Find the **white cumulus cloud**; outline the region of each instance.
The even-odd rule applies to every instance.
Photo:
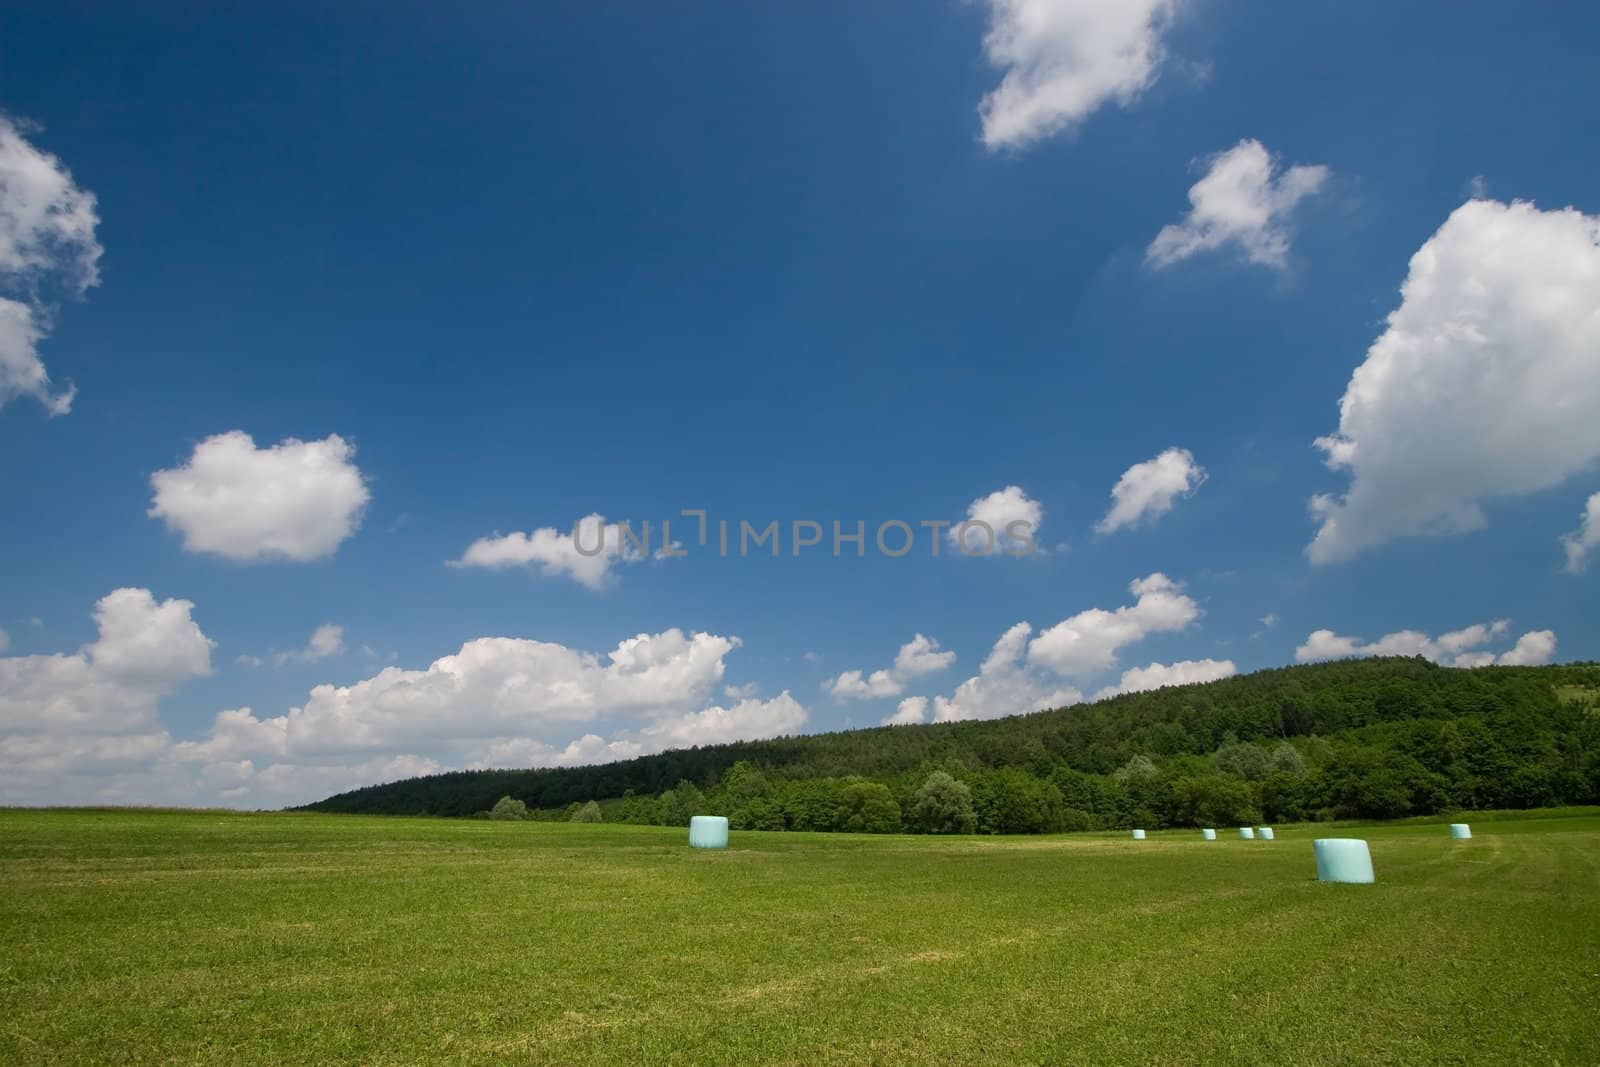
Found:
[[[1562,538],[1566,559],[1565,568],[1568,573],[1583,573],[1587,568],[1590,556],[1600,544],[1600,493],[1595,493],[1588,498],[1579,528]]]
[[[1063,677],[1080,678],[1114,666],[1119,650],[1154,633],[1181,631],[1201,615],[1199,606],[1182,591],[1182,585],[1159,572],[1129,583],[1136,602],[1113,610],[1089,609],[1072,616],[1041,632],[1028,646],[1028,663],[1050,669]]]
[[[1111,492],[1113,506],[1095,528],[1103,534],[1126,528],[1154,522],[1171,510],[1176,500],[1194,493],[1206,479],[1206,472],[1187,449],[1173,447],[1165,450],[1153,459],[1133,465],[1123,473]]]
[[[1518,666],[1535,666],[1550,663],[1554,659],[1557,642],[1555,632],[1547,629],[1523,634],[1512,649],[1500,655],[1495,662],[1501,665]]]
[[[963,681],[949,697],[937,696],[933,705],[934,719],[941,722],[974,719],[989,719],[1038,711],[1082,701],[1082,692],[1047,678],[1042,672],[1030,668],[1024,658],[1032,628],[1027,622],[1019,622],[1003,633],[981,665],[978,674]]]
[[[860,670],[850,670],[824,682],[822,688],[837,700],[881,698],[900,695],[910,681],[948,668],[955,660],[955,652],[941,650],[937,641],[919,633],[900,648],[891,667],[866,674]]]
[[[46,295],[56,291],[78,297],[99,281],[98,263],[103,251],[94,234],[99,222],[94,194],[78,188],[68,170],[57,158],[31,144],[17,124],[0,113],[0,409],[16,397],[27,396],[38,400],[52,416],[69,413],[76,392],[71,385],[56,391],[36,348],[49,332],[50,316]]]
[[[150,478],[154,496],[148,514],[182,535],[185,549],[241,561],[281,560],[303,562],[330,557],[340,544],[356,532],[370,495],[361,471],[353,464],[354,447],[337,435],[309,442],[291,438],[268,448],[258,448],[250,435],[233,430],[201,441],[183,466],[155,472]]]
[[[1486,525],[1480,502],[1553,488],[1600,461],[1600,373],[1596,373],[1596,353],[1600,351],[1600,219],[1573,210],[1541,211],[1531,204],[1474,200],[1457,209],[1412,258],[1400,304],[1350,380],[1342,401],[1339,430],[1316,441],[1331,468],[1351,475],[1345,494],[1313,496],[1310,511],[1320,525],[1306,553],[1315,564],[1336,563],[1396,538],[1465,533]]]
[[[572,723],[588,723],[622,712],[668,716],[690,708],[722,682],[726,655],[739,644],[735,638],[673,630],[627,638],[603,658],[558,644],[519,638],[491,637],[468,641],[458,653],[440,658],[423,671],[391,667],[350,686],[318,685],[305,704],[288,712],[285,725],[293,751],[345,751],[409,747],[420,741],[540,735]]]
[[[104,597],[95,609],[100,637],[74,654],[0,658],[0,803],[144,803],[267,806],[302,803],[361,785],[464,767],[563,766],[610,761],[661,750],[796,733],[807,723],[808,711],[786,691],[765,701],[742,689],[726,704],[710,698],[724,687],[725,657],[739,646],[738,638],[673,630],[627,638],[603,655],[530,639],[478,638],[420,671],[389,667],[351,686],[316,685],[303,705],[277,715],[258,715],[250,706],[223,710],[202,736],[175,741],[160,721],[158,702],[189,680],[209,673],[212,643],[193,621],[187,600],[158,601],[145,589],[123,589]],[[343,640],[312,640],[307,649],[325,652]]]
[[[1145,260],[1154,267],[1166,267],[1198,254],[1235,244],[1250,262],[1278,269],[1286,267],[1293,236],[1292,214],[1301,201],[1323,188],[1331,172],[1324,166],[1295,165],[1285,169],[1260,142],[1248,139],[1210,159],[1207,173],[1188,191],[1192,210],[1179,222],[1165,226],[1148,247]]]
[[[290,663],[314,663],[342,654],[345,650],[343,626],[328,623],[316,628],[302,649],[285,652],[273,653],[273,663],[280,667]],[[251,666],[260,666],[260,661],[255,657],[241,657],[239,661]]]
[[[1261,629],[1253,632],[1249,635],[1251,640],[1258,640],[1268,632],[1276,627],[1279,621],[1278,615],[1274,612],[1270,612],[1260,618]]]
[[[286,756],[288,749],[285,717],[258,719],[249,707],[221,711],[215,716],[210,732],[204,740],[180,742],[173,746],[174,759],[187,763],[204,763],[237,761],[247,756],[258,758]]]
[[[879,670],[865,676],[862,670],[850,670],[824,682],[822,688],[836,700],[859,699],[870,699],[894,696],[904,691],[904,685],[887,670]]]
[[[786,691],[769,700],[747,699],[729,707],[715,706],[656,721],[639,731],[639,737],[653,750],[717,744],[740,740],[772,738],[798,732],[807,720],[808,711]]]
[[[1158,689],[1163,687],[1208,682],[1230,677],[1238,672],[1233,661],[1208,659],[1179,661],[1171,664],[1153,663],[1145,667],[1129,669],[1123,673],[1118,684],[1105,687],[1095,694],[1096,701],[1118,695]]]
[[[0,297],[0,408],[15,397],[29,396],[39,401],[51,416],[68,414],[76,395],[75,389],[70,385],[59,391],[53,391],[49,375],[37,352],[37,345],[48,332],[36,309],[22,302]]]
[[[209,787],[221,799],[229,804],[263,807],[296,804],[361,787],[437,773],[449,769],[435,758],[409,754],[375,756],[354,762],[292,763],[270,763],[257,769],[254,761],[244,760],[230,767],[225,764],[208,764],[200,777],[201,785],[190,787],[199,790],[205,787],[204,777],[225,770],[235,771],[232,790]]]
[[[966,517],[953,523],[945,535],[957,551],[966,556],[1025,555],[1044,550],[1036,545],[1036,539],[1044,517],[1043,507],[1018,486],[1012,485],[974,500],[968,507]]]
[[[897,651],[893,669],[900,678],[911,679],[947,669],[955,660],[955,652],[940,650],[938,641],[919,633]]]
[[[591,514],[579,520],[572,531],[564,532],[552,527],[539,528],[527,533],[494,534],[474,541],[459,558],[449,562],[450,566],[465,568],[500,569],[537,566],[544,577],[567,577],[590,589],[603,589],[615,582],[617,564],[641,562],[645,558],[650,531],[646,526],[630,527],[626,536],[620,523],[608,523],[601,514]],[[667,558],[667,545],[655,551],[655,558]]]
[[[159,720],[158,702],[192,679],[210,675],[212,644],[192,618],[193,603],[177,599],[158,601],[147,589],[123,588],[104,596],[94,608],[98,638],[71,654],[0,657],[0,803],[103,799],[95,794],[74,795],[70,790],[78,783],[95,783],[105,776],[140,767],[165,750],[170,740]]]
[[[1536,665],[1549,662],[1555,653],[1556,638],[1553,630],[1531,631],[1523,635],[1509,651],[1497,654],[1482,647],[1505,637],[1510,628],[1509,620],[1480,623],[1434,637],[1417,630],[1403,630],[1387,634],[1370,644],[1357,637],[1338,634],[1328,629],[1315,630],[1296,650],[1296,661],[1309,662],[1345,658],[1381,656],[1420,656],[1447,666],[1472,667],[1495,665]]]
[[[1127,107],[1153,84],[1165,56],[1163,35],[1181,0],[989,0],[990,23],[983,47],[990,62],[1004,72],[1001,84],[984,98],[980,106],[983,142],[990,150],[1022,148],[1057,133],[1071,129],[1108,102]]]
[[[98,734],[136,731],[157,725],[157,701],[190,679],[209,675],[212,644],[191,617],[192,602],[174,599],[158,602],[147,589],[126,588],[113,591],[96,604],[94,615],[99,637],[74,653],[0,658],[0,731]]]
[[[1153,633],[1174,632],[1184,629],[1202,614],[1198,605],[1182,591],[1182,585],[1160,572],[1130,582],[1129,588],[1136,601],[1113,610],[1087,609],[1035,634],[1027,621],[1014,624],[998,640],[976,674],[962,682],[949,697],[937,696],[932,705],[934,721],[994,718],[1081,703],[1084,693],[1062,679],[1083,680],[1115,666],[1119,651]],[[885,722],[920,722],[926,708],[907,701]],[[1153,678],[1158,664],[1146,669]]]
[[[644,749],[636,742],[621,740],[608,741],[596,734],[588,733],[561,748],[530,738],[497,738],[485,745],[469,764],[473,769],[581,766],[630,759],[641,754]]]
[[[930,703],[926,696],[913,696],[900,701],[895,712],[881,720],[881,725],[908,725],[926,722]]]

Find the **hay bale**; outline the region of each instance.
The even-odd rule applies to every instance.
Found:
[[[695,848],[720,849],[727,847],[729,838],[729,825],[727,817],[715,816],[697,816],[691,818],[689,833],[689,845]]]
[[[1217,839],[1217,834],[1215,828],[1206,828],[1202,830],[1202,836],[1204,840],[1213,841]]]
[[[1132,829],[1132,840],[1145,840],[1146,836],[1145,830],[1141,829]]]
[[[1254,830],[1250,827],[1240,827],[1238,833],[1241,840],[1252,840],[1255,836]]]
[[[1449,826],[1451,837],[1458,840],[1471,839],[1472,835],[1469,824],[1461,823],[1454,823]]]
[[[1375,880],[1374,872],[1368,843],[1361,839],[1315,839],[1314,844],[1318,881],[1360,884],[1372,884]]]
[[[1274,830],[1270,827],[1262,827],[1257,830],[1257,835],[1260,839],[1269,841],[1274,840]]]

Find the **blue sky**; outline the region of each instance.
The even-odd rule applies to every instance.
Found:
[[[760,5],[333,9],[11,3],[0,31],[0,398],[0,802],[139,801],[276,805],[422,769],[583,761],[733,737],[1016,712],[1107,691],[1370,651],[1413,651],[1464,664],[1600,658],[1590,552],[1600,540],[1600,197],[1592,62],[1600,13],[1574,4],[1521,13],[1483,2],[1441,8],[1085,0],[831,6],[795,14]],[[995,493],[983,516],[1038,518],[1035,554],[971,559],[919,528],[912,553],[889,559],[870,544],[880,522],[960,521]],[[672,524],[684,558],[583,560],[559,541],[583,516]],[[725,558],[696,543],[685,509],[784,529],[781,558]],[[867,524],[866,558],[789,548],[794,520]]]

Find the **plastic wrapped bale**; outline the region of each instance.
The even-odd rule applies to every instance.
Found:
[[[727,817],[713,816],[693,816],[690,823],[689,842],[690,846],[695,848],[722,849],[727,847],[729,838],[729,823]]]
[[[1204,840],[1213,841],[1217,839],[1217,834],[1215,828],[1206,828],[1202,830],[1202,836]]]
[[[1238,832],[1241,840],[1252,840],[1255,836],[1254,830],[1249,827],[1241,827]]]
[[[1452,838],[1460,840],[1471,839],[1472,835],[1469,824],[1461,823],[1450,824],[1450,833]]]
[[[1145,830],[1141,829],[1132,829],[1132,840],[1145,840],[1146,836]]]
[[[1274,839],[1274,830],[1270,827],[1260,827],[1257,832],[1257,836],[1261,839],[1270,841]]]
[[[1315,839],[1314,844],[1318,881],[1328,882],[1370,884],[1375,881],[1374,872],[1368,843],[1361,839]]]

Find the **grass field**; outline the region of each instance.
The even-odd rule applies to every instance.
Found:
[[[1327,828],[1281,827],[1276,842],[1201,841],[1197,832],[992,839],[738,833],[729,852],[689,851],[682,829],[286,815],[0,811],[0,1063],[92,1062],[835,1063],[1600,1063],[1600,816],[1534,817],[1475,823],[1475,840],[1454,844],[1438,823],[1337,830],[1371,841],[1379,883],[1370,887],[1315,884],[1311,840]]]

